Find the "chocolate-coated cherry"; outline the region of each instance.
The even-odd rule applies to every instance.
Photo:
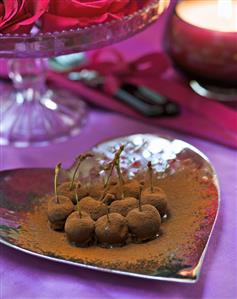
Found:
[[[52,229],[57,230],[63,230],[66,219],[68,215],[72,213],[74,209],[74,207],[70,199],[71,198],[65,197],[67,196],[58,195],[57,186],[58,177],[61,167],[61,163],[60,163],[55,167],[54,188],[54,196],[50,197],[48,201],[48,206],[47,211],[48,219],[50,223]]]

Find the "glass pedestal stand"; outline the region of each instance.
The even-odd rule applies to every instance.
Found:
[[[63,89],[47,89],[45,82],[45,63],[43,58],[85,51],[105,46],[117,42],[134,35],[144,29],[158,18],[168,5],[169,0],[152,0],[147,6],[133,14],[125,17],[121,20],[118,20],[81,29],[71,30],[59,32],[47,33],[25,34],[21,35],[15,34],[0,34],[0,57],[6,58],[10,58],[9,67],[9,76],[13,83],[11,87],[7,86],[1,91],[0,98],[0,146],[10,144],[22,147],[32,145],[46,145],[56,141],[60,141],[79,133],[86,120],[86,108],[84,102]]]
[[[0,109],[1,119],[0,132],[1,130],[0,145],[12,144],[19,147],[24,147],[31,144],[40,145],[46,145],[50,142],[62,141],[67,137],[75,135],[79,133],[86,120],[86,106],[84,102],[80,100],[72,94],[63,89],[50,89],[46,87],[45,76],[46,71],[44,58],[31,58],[29,59],[15,59],[9,60],[9,75],[13,84],[13,88],[6,88],[1,95]]]

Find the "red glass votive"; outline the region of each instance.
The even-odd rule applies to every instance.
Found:
[[[206,85],[216,85],[214,86],[237,88],[237,0],[229,0],[200,0],[182,0],[177,3],[174,13],[171,18],[168,28],[168,52],[176,65],[192,79],[196,80],[200,83]],[[225,14],[225,18],[223,19],[221,24],[217,25],[216,14],[216,10],[221,3],[223,5],[218,9],[223,9],[222,13]],[[212,6],[206,7],[209,11],[209,20],[200,14],[200,19],[198,13],[202,11],[208,3]],[[228,10],[232,15],[232,22],[228,28],[228,20]],[[185,13],[189,13],[192,5],[194,13],[193,18],[190,14],[185,17]],[[189,6],[189,10],[182,12],[185,6]],[[203,5],[199,11],[197,5]],[[232,5],[225,8],[228,2]],[[213,13],[210,12],[213,8]],[[214,5],[218,6],[216,9]]]

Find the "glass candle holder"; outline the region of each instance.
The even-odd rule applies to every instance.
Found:
[[[167,50],[175,65],[190,78],[190,84],[193,89],[201,95],[222,101],[237,100],[237,0],[181,0],[177,2],[168,27],[167,42]]]

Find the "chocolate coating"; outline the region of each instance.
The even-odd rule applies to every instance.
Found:
[[[58,186],[58,194],[66,196],[70,198],[75,205],[76,203],[76,201],[75,190],[77,182],[74,182],[72,189],[71,191],[70,188],[71,182],[69,181],[66,182],[63,182],[62,184]],[[78,197],[79,200],[84,197],[88,195],[89,194],[87,188],[83,186],[80,186],[78,189],[77,193]]]
[[[109,190],[108,192],[113,195],[114,195],[115,199],[116,200],[121,199],[121,195],[122,195],[120,188],[119,190],[119,185],[117,184],[112,184],[114,185],[110,185]]]
[[[128,229],[127,222],[126,218],[121,215],[117,213],[110,213],[109,216],[109,222],[107,216],[108,215],[105,215],[101,217],[96,221],[95,226],[95,233],[98,241],[104,245],[122,245],[126,240],[128,236]]]
[[[121,200],[117,200],[113,202],[112,203],[110,206],[110,212],[113,213],[118,213],[125,217],[128,213],[130,211],[138,206],[138,202],[136,198],[132,197],[125,197],[125,198]]]
[[[149,240],[155,238],[159,231],[161,223],[161,218],[159,213],[154,206],[146,204],[148,205],[142,205],[142,211],[140,211],[138,207],[130,211],[126,217],[128,224],[129,229],[135,239],[140,242],[143,241]]]
[[[125,198],[126,197],[133,197],[138,198],[140,193],[140,183],[136,180],[132,180],[127,182],[123,185],[123,190]]]
[[[81,209],[89,214],[93,220],[96,220],[107,213],[107,206],[101,202],[96,200],[89,196],[87,196],[80,200],[80,205]]]
[[[104,186],[101,182],[101,184],[97,184],[90,186],[89,191],[89,196],[93,198],[98,200],[101,199],[101,198],[104,193]],[[117,194],[118,187],[115,182],[111,182],[108,191],[109,197],[107,197],[107,200],[111,202],[117,199],[116,196],[116,192]]]
[[[103,201],[103,203],[107,204],[105,205],[110,205],[112,202],[116,200],[116,199],[115,195],[108,193],[107,193],[104,198]]]
[[[100,199],[104,191],[104,187],[102,183],[96,183],[98,184],[94,184],[89,187],[89,196],[93,198],[98,200],[99,199]]]
[[[65,223],[65,232],[68,240],[79,245],[87,245],[93,238],[94,230],[95,226],[94,222],[91,218],[90,215],[82,211],[80,217],[80,215],[79,211],[76,211],[71,214],[70,214]]]
[[[149,204],[155,207],[159,212],[161,216],[164,216],[167,212],[167,197],[165,193],[162,189],[158,187],[154,187],[154,191],[153,194],[150,190],[150,188],[146,188],[146,189],[142,191],[141,198],[141,203],[142,205],[147,204]]]
[[[58,203],[55,196],[51,197],[48,202],[48,210],[47,208],[48,219],[50,223],[52,228],[55,230],[63,230],[66,219],[70,213],[71,214],[74,210],[74,206],[69,198],[61,195],[59,195],[58,198]]]

